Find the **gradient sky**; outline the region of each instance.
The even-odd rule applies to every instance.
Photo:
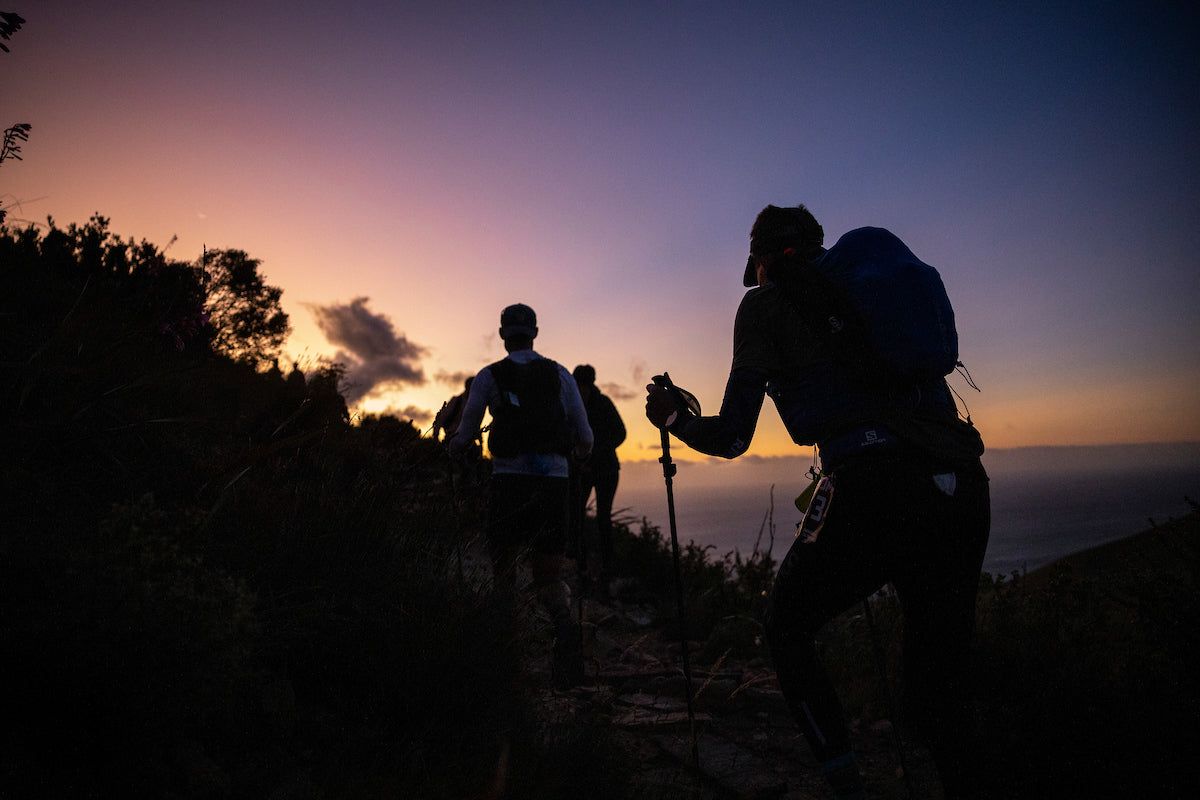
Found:
[[[467,375],[504,354],[495,332],[503,305],[525,301],[539,313],[538,351],[567,365],[591,363],[631,429],[625,460],[658,456],[658,436],[642,415],[643,386],[662,369],[697,394],[710,414],[718,409],[731,355],[731,330],[753,217],[766,203],[809,205],[831,241],[862,224],[889,227],[941,273],[956,308],[962,357],[983,392],[952,380],[991,447],[1200,440],[1200,68],[1194,54],[1200,10],[1196,3],[735,3],[53,2],[13,0],[3,6],[27,19],[0,57],[0,122],[34,125],[22,159],[0,167],[0,199],[16,221],[82,223],[99,211],[122,238],[147,239],[181,260],[196,260],[204,248],[239,248],[262,261],[267,282],[281,287],[294,329],[287,360],[340,357],[349,367],[362,408],[413,417],[422,427]],[[764,415],[751,454],[796,454],[772,409]]]

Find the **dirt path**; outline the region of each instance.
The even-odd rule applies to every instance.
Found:
[[[646,610],[614,601],[585,603],[588,674],[595,684],[564,692],[545,691],[548,707],[561,718],[610,719],[615,734],[641,762],[636,796],[649,799],[724,800],[728,798],[775,798],[801,800],[829,797],[822,777],[788,711],[772,670],[760,661],[696,665],[691,669],[695,747],[686,701],[688,685],[682,670],[679,644],[666,639],[661,629],[649,625]],[[895,733],[887,719],[852,722],[856,749],[872,798],[941,798],[941,793],[927,751],[906,741],[903,760],[908,769],[908,782],[901,769]]]

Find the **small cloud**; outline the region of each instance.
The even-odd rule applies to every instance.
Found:
[[[613,383],[604,383],[599,385],[600,390],[611,399],[615,402],[627,401],[635,399],[642,396],[641,393],[628,389],[621,384]]]
[[[440,383],[461,388],[463,387],[467,379],[475,377],[475,373],[460,371],[453,372],[441,371],[435,376],[435,380]]]
[[[346,304],[306,304],[319,328],[329,342],[340,348],[334,359],[346,366],[346,402],[352,406],[364,397],[386,389],[427,383],[419,362],[428,349],[397,333],[391,321],[386,315],[374,313],[367,308],[369,298],[359,297]]]
[[[631,374],[635,385],[643,386],[648,383],[652,374],[645,360],[641,359],[632,359],[630,365]]]

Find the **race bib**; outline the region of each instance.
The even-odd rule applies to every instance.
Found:
[[[816,541],[828,515],[834,491],[833,483],[829,477],[825,476],[819,480],[814,488],[803,519],[797,526],[797,537],[805,543],[812,543]]]

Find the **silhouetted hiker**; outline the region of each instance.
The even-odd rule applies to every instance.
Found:
[[[578,479],[575,483],[576,496],[574,500],[572,532],[575,538],[573,549],[578,553],[580,573],[588,570],[586,542],[582,539],[582,526],[590,493],[595,490],[596,516],[601,569],[598,579],[601,590],[606,592],[613,566],[612,508],[619,481],[619,461],[615,450],[626,439],[626,428],[613,402],[595,386],[595,369],[589,365],[577,365],[572,373],[585,407],[589,424],[593,432],[594,442],[591,457],[575,465]]]
[[[579,626],[571,614],[569,588],[561,578],[568,524],[569,458],[585,459],[591,452],[593,438],[578,390],[570,374],[562,366],[531,349],[538,332],[535,312],[524,304],[514,304],[503,309],[499,332],[509,356],[484,368],[475,376],[458,431],[448,445],[454,457],[466,451],[479,433],[485,407],[493,415],[487,440],[493,463],[488,489],[488,540],[497,592],[515,599],[517,558],[527,547],[536,595],[553,619],[555,632],[553,682],[560,689],[579,684],[584,679]]]
[[[308,389],[305,376],[298,363],[294,362],[293,369],[288,375],[286,381],[285,398],[288,412],[294,411],[301,405],[308,395]]]
[[[804,307],[818,292],[793,293],[797,278],[832,269],[858,274],[897,258],[917,271],[928,270],[896,237],[879,227],[853,230],[826,252],[821,227],[805,207],[766,207],[755,220],[743,283],[749,287],[736,314],[732,365],[718,416],[695,417],[670,388],[647,386],[646,416],[699,452],[733,459],[749,447],[765,394],[770,394],[793,441],[819,447],[822,478],[798,536],[778,569],[764,621],[780,684],[796,720],[839,798],[866,797],[839,699],[814,646],[814,637],[827,622],[892,582],[904,612],[905,721],[929,744],[949,797],[971,797],[973,758],[963,707],[963,684],[974,623],[976,595],[990,524],[989,480],[979,460],[984,444],[972,425],[961,420],[945,378],[958,357],[955,334],[949,364],[919,378],[873,372],[874,354],[860,349],[858,358],[847,358],[836,338],[842,321],[826,330],[830,309],[811,315]],[[910,330],[946,334],[908,304],[891,309],[912,316]],[[921,279],[906,271],[903,288]],[[900,299],[876,296],[884,304]]]
[[[432,430],[432,435],[435,441],[441,441],[441,434],[444,433],[447,440],[453,437],[459,426],[474,377],[467,377],[464,386],[464,391],[455,395],[445,402],[435,417]]]

